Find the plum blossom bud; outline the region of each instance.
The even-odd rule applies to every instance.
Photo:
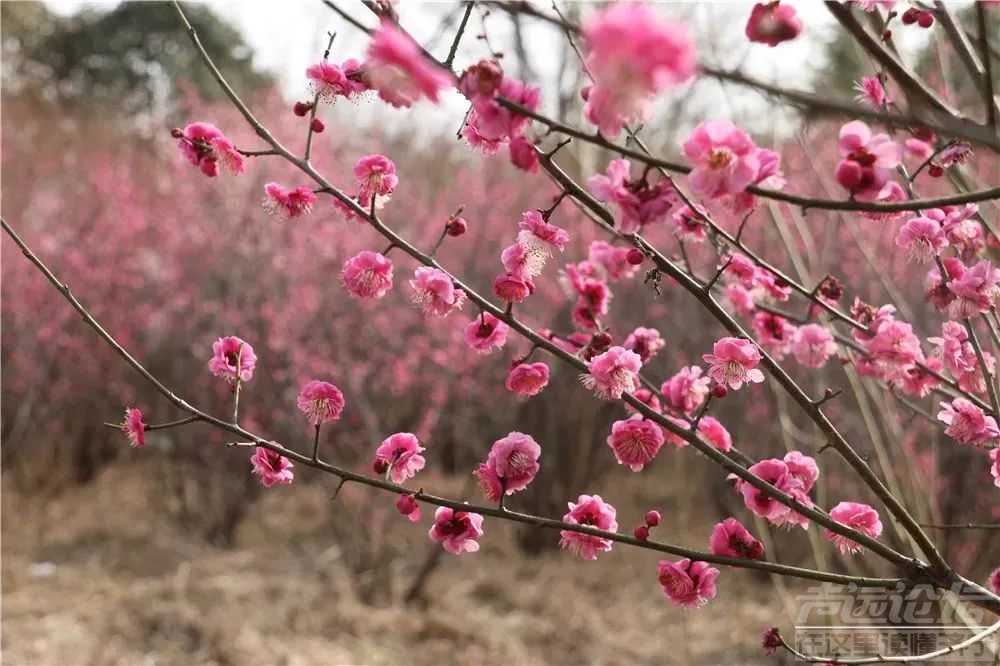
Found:
[[[418,522],[420,519],[420,509],[418,504],[413,495],[404,493],[399,496],[396,502],[396,506],[400,514],[408,517],[411,522]]]
[[[772,47],[782,42],[794,39],[803,31],[803,24],[793,7],[776,2],[759,3],[754,6],[744,32],[750,41],[767,44]]]
[[[184,135],[182,128],[175,127],[170,130],[170,133],[173,138],[178,139],[182,138]]]
[[[716,398],[723,398],[728,394],[728,390],[724,384],[718,384],[711,389],[711,395]]]
[[[322,133],[325,129],[325,125],[321,119],[317,118],[313,118],[311,122],[311,128],[314,133]]]
[[[462,218],[451,218],[446,226],[446,233],[452,237],[457,237],[463,235],[467,230],[467,222]]]
[[[299,101],[294,104],[293,108],[293,112],[296,116],[303,117],[307,115],[313,106],[311,102],[305,102]]]
[[[777,628],[769,628],[763,632],[762,641],[762,646],[765,653],[770,656],[774,654],[777,648],[781,647],[782,641],[779,632]]]
[[[642,252],[635,248],[633,248],[628,251],[626,255],[626,259],[629,264],[637,266],[641,264],[644,260],[644,256]]]
[[[646,525],[638,525],[634,530],[633,534],[636,539],[641,542],[647,541],[650,535],[650,528]]]
[[[655,527],[660,524],[661,516],[659,512],[655,510],[649,510],[645,515],[645,520],[646,524],[650,527]]]

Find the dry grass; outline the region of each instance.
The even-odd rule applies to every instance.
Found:
[[[304,483],[270,490],[249,512],[239,529],[235,549],[219,549],[199,541],[169,521],[148,470],[131,462],[108,469],[93,484],[69,489],[46,502],[17,495],[5,484],[3,502],[3,660],[11,664],[717,664],[778,663],[763,656],[758,645],[761,628],[782,622],[769,585],[744,573],[724,572],[718,600],[698,612],[673,609],[655,582],[656,555],[619,548],[595,562],[580,562],[557,550],[527,559],[515,548],[512,527],[490,523],[478,554],[444,557],[426,585],[427,608],[401,603],[400,594],[433,545],[426,539],[427,515],[419,526],[389,513],[394,541],[402,540],[404,553],[388,567],[390,593],[373,605],[359,600],[346,553],[353,544],[332,542],[338,507],[329,507],[326,487]],[[644,510],[638,501],[634,507],[619,507],[623,530]],[[683,539],[683,526],[676,526],[679,542],[699,543],[705,536]],[[391,507],[391,497],[378,498]]]

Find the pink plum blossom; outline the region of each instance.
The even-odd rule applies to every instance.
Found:
[[[710,378],[703,375],[703,368],[696,366],[689,366],[683,368],[661,385],[661,391],[666,405],[685,414],[692,414],[703,403],[709,392]]]
[[[529,117],[498,102],[496,97],[501,97],[532,111],[536,111],[541,103],[541,89],[504,74],[495,90],[487,94],[471,94],[470,99],[473,109],[467,121],[468,127],[484,141],[513,144],[518,139],[524,140],[523,135],[531,121]],[[533,148],[522,144],[519,150],[534,152]]]
[[[804,492],[808,493],[814,486],[820,475],[820,471],[814,458],[805,455],[798,451],[790,451],[784,456],[783,461],[787,466],[789,474],[800,483]]]
[[[757,147],[747,134],[727,121],[707,121],[699,124],[689,138],[682,143],[683,153],[695,166],[687,178],[697,196],[710,199],[741,192],[756,179],[760,166]]]
[[[505,273],[497,276],[494,282],[494,292],[499,299],[512,303],[517,303],[521,302],[529,296],[534,290],[534,283],[527,277],[522,278],[509,273]]]
[[[843,501],[830,510],[829,514],[832,519],[873,539],[877,539],[883,531],[883,526],[876,510],[865,504]],[[824,532],[824,537],[838,547],[841,553],[856,554],[862,550],[862,545],[843,535],[837,534],[826,528]]]
[[[294,474],[291,470],[293,464],[289,459],[270,449],[258,446],[250,459],[254,474],[259,477],[263,486],[267,488],[277,484],[290,484],[293,480]]]
[[[147,426],[143,421],[143,416],[139,408],[129,408],[125,409],[123,421],[120,426],[130,445],[134,448],[143,448],[145,445],[145,431]]]
[[[634,352],[619,346],[613,346],[605,352],[596,356],[589,361],[587,374],[582,375],[581,379],[584,385],[600,397],[607,399],[616,399],[621,397],[623,393],[630,393],[638,387],[638,374],[642,365],[641,358]]]
[[[743,496],[745,505],[755,514],[765,518],[772,522],[780,521],[786,518],[791,511],[790,507],[781,503],[770,494],[757,488],[741,479],[737,479],[736,486]],[[802,484],[797,478],[790,474],[786,463],[776,459],[767,459],[759,462],[749,467],[748,471],[779,490],[789,494],[794,490],[801,490]]]
[[[348,259],[343,266],[341,274],[342,283],[351,295],[360,298],[368,298],[381,299],[393,285],[393,264],[387,257],[377,252],[365,250]]]
[[[425,467],[426,461],[421,454],[425,449],[420,445],[416,436],[410,433],[403,432],[394,434],[384,440],[376,450],[376,469],[383,470],[379,473],[386,473],[393,483],[400,484],[412,477]]]
[[[792,351],[792,344],[797,328],[782,317],[763,310],[754,314],[752,322],[752,326],[758,342],[762,348],[767,350],[776,360],[780,360]]]
[[[243,382],[251,381],[257,360],[252,346],[234,335],[217,339],[213,344],[213,355],[208,363],[208,367],[213,376],[222,377],[233,384],[238,379]]]
[[[412,298],[413,302],[421,307],[425,315],[446,316],[456,309],[460,309],[464,303],[466,296],[464,291],[455,287],[450,276],[440,269],[422,266],[415,270],[414,277],[409,283],[414,292]]]
[[[889,190],[883,192],[883,188],[888,184],[892,169],[900,164],[900,153],[898,147],[887,134],[882,133],[873,135],[869,127],[861,121],[852,121],[842,126],[839,135],[839,147],[842,157],[836,169],[836,178],[839,184],[858,196],[865,195],[866,198],[884,199],[889,196]]]
[[[585,525],[608,532],[617,532],[616,509],[606,502],[598,495],[580,495],[576,503],[568,502],[569,512],[563,516],[563,522],[575,525]],[[611,540],[596,536],[568,530],[561,530],[560,546],[571,551],[576,556],[585,560],[596,560],[598,553],[611,551],[613,543]]]
[[[956,299],[951,306],[951,313],[954,318],[968,318],[982,312],[988,312],[991,306],[993,298],[997,296],[1000,271],[994,268],[991,262],[984,259],[969,267],[960,275],[947,283],[948,289],[955,295]]]
[[[542,362],[534,363],[519,363],[511,369],[505,385],[508,390],[523,396],[533,396],[541,392],[548,384],[550,372],[548,366]]]
[[[713,354],[703,354],[703,360],[710,365],[708,375],[719,384],[727,385],[734,390],[741,388],[744,383],[759,383],[764,381],[763,373],[756,367],[761,359],[760,353],[752,342],[739,338],[727,337],[716,342],[713,347]]]
[[[477,552],[480,546],[477,540],[484,534],[482,527],[483,518],[480,514],[455,510],[447,507],[439,507],[436,511],[434,517],[434,524],[429,531],[429,535],[432,540],[441,543],[442,547],[450,553],[457,555],[467,552]]]
[[[687,80],[693,76],[696,67],[693,43],[683,27],[660,16],[649,6],[638,3],[618,3],[588,15],[581,28],[587,55],[585,66],[594,83],[588,94],[584,113],[588,120],[596,125],[605,137],[616,138],[626,123],[643,121],[649,118],[652,97],[668,87]]]
[[[751,42],[763,43],[773,47],[780,43],[794,39],[803,31],[803,24],[793,6],[774,1],[754,5],[745,28],[745,34]]]
[[[860,102],[879,110],[883,109],[888,101],[886,92],[879,76],[862,77],[855,85],[855,89],[859,92],[856,99]]]
[[[563,251],[570,239],[569,234],[563,229],[547,222],[539,210],[531,210],[523,213],[519,227],[518,242],[537,250],[551,253],[553,249]]]
[[[715,417],[704,415],[698,423],[698,431],[699,435],[715,448],[724,451],[729,451],[732,447],[732,438],[730,434],[722,424]]]
[[[908,260],[918,263],[925,263],[937,256],[942,248],[948,246],[949,242],[940,223],[928,217],[916,217],[906,222],[901,228],[895,239],[895,246],[906,249]]]
[[[938,420],[948,425],[944,432],[959,444],[970,445],[978,445],[993,441],[1000,435],[1000,431],[994,418],[985,414],[983,410],[964,398],[955,398],[951,403],[941,402],[941,410],[937,415]]]
[[[508,325],[490,313],[484,312],[465,327],[465,340],[469,347],[481,353],[490,353],[500,349],[505,345],[509,329]]]
[[[511,432],[507,436],[495,441],[485,463],[480,464],[474,473],[488,499],[498,501],[503,494],[511,495],[526,488],[535,477],[540,467],[538,461],[541,454],[541,448],[531,436],[518,432]]]
[[[719,575],[719,570],[704,562],[698,561],[693,562],[687,557],[674,562],[664,560],[659,562],[658,579],[671,603],[676,607],[695,608],[702,606],[715,597],[717,593],[715,582]]]
[[[501,254],[501,261],[508,273],[524,281],[529,281],[541,273],[547,260],[551,256],[549,251],[536,244],[528,244],[518,241],[504,249]]]
[[[353,172],[359,186],[359,199],[362,206],[369,206],[373,197],[376,201],[376,205],[390,196],[397,186],[399,181],[394,163],[384,155],[378,154],[374,154],[361,157],[354,167]]]
[[[628,261],[629,252],[632,248],[621,246],[614,246],[602,241],[598,240],[592,242],[588,247],[588,257],[587,261],[591,267],[595,269],[598,275],[594,277],[603,276],[604,279],[613,281],[630,278],[635,274],[637,267]]]
[[[348,97],[353,91],[354,87],[347,77],[342,67],[326,60],[322,60],[306,68],[306,75],[309,81],[309,86],[314,95],[318,95],[321,100],[332,103],[338,96]]]
[[[271,182],[265,185],[265,196],[261,203],[264,209],[273,217],[279,220],[285,221],[309,214],[312,210],[317,200],[315,193],[309,187],[301,186],[288,190],[279,184]]]
[[[217,176],[221,165],[229,173],[236,174],[245,173],[245,158],[225,135],[212,124],[203,122],[189,123],[184,129],[173,133],[179,138],[178,145],[185,158],[192,164],[198,167],[206,176],[213,177]]]
[[[995,486],[1000,488],[1000,448],[994,448],[989,451],[989,458],[991,462],[990,467],[990,472],[993,477]]]
[[[747,529],[736,518],[728,518],[714,526],[710,540],[710,552],[715,555],[728,557],[758,560],[764,556],[764,548],[760,541],[753,537]]]
[[[663,430],[656,423],[640,418],[633,418],[617,421],[613,424],[611,433],[607,439],[607,443],[614,453],[619,464],[629,466],[632,471],[638,472],[655,457],[664,442]]]
[[[796,360],[801,364],[807,367],[814,368],[822,367],[830,357],[837,353],[837,346],[833,336],[827,328],[817,324],[806,324],[798,328],[793,337],[791,348]]]
[[[302,389],[297,399],[298,408],[306,415],[311,423],[315,425],[330,421],[339,419],[345,405],[344,397],[339,388],[329,382],[314,380],[307,383]]]
[[[638,354],[642,362],[646,363],[665,347],[665,342],[662,338],[658,330],[652,328],[638,327],[627,337],[623,343],[625,348],[633,351]]]
[[[512,138],[508,146],[511,163],[517,168],[530,174],[538,173],[539,167],[539,158],[533,144],[522,136]]]
[[[696,205],[694,210],[685,204],[672,214],[671,218],[675,225],[675,234],[682,239],[697,242],[704,241],[707,235],[707,228],[705,222],[705,217],[708,213],[702,206]]]
[[[389,19],[383,19],[379,27],[372,35],[372,40],[368,48],[365,75],[366,82],[375,89],[383,100],[396,107],[409,107],[424,96],[436,104],[439,100],[440,92],[451,84],[451,76],[426,58],[418,45]]]

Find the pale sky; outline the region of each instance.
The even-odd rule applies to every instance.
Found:
[[[808,88],[808,73],[822,64],[822,49],[816,48],[840,29],[818,0],[785,0],[797,9],[807,28],[801,38],[774,48],[748,42],[742,33],[753,2],[733,0],[713,2],[656,2],[658,9],[685,22],[695,37],[701,60],[726,67],[738,67],[748,74],[789,87]],[[338,62],[349,57],[363,57],[368,38],[317,0],[214,0],[208,2],[216,13],[236,27],[254,51],[255,66],[275,73],[290,99],[306,99],[305,68],[320,58],[330,30],[339,33],[330,58]],[[783,123],[759,98],[728,85],[725,97],[716,89],[708,91],[706,106],[720,118],[748,116],[764,123],[760,130]],[[398,5],[402,24],[424,45],[440,32],[441,19],[460,5],[453,1],[402,0]],[[531,55],[531,63],[545,91],[550,91],[559,66],[556,50],[543,48],[562,36],[556,29],[531,19],[525,20],[525,35]],[[489,54],[486,45],[475,36],[482,32],[482,20],[475,10],[455,64],[460,68]],[[487,33],[494,47],[512,53],[512,29],[504,12],[496,11],[486,19]],[[419,111],[428,118],[461,118],[467,104],[456,94],[445,99],[440,109],[423,108]],[[70,14],[85,6],[114,8],[117,0],[49,0],[45,4],[59,13]],[[374,16],[357,0],[339,0],[338,4],[368,26],[375,25]],[[906,29],[896,31],[904,47],[926,38],[929,31]],[[393,111],[380,109],[359,115],[358,122],[365,125],[394,117]],[[456,29],[452,26],[430,50],[443,56]],[[548,0],[536,0],[535,6],[550,11]],[[683,88],[674,94],[675,98],[689,94]],[[672,100],[666,95],[660,102],[665,106]]]

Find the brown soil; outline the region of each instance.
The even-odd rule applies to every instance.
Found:
[[[383,516],[401,553],[383,569],[387,590],[369,603],[359,598],[359,559],[349,543],[335,543],[337,507],[328,505],[328,487],[301,483],[268,490],[240,524],[234,549],[215,548],[168,519],[146,468],[130,463],[109,468],[94,482],[43,501],[19,495],[3,484],[3,662],[11,664],[556,664],[778,664],[762,655],[758,640],[763,627],[786,623],[770,585],[745,573],[723,571],[719,597],[706,608],[686,611],[672,608],[656,585],[656,554],[618,547],[595,562],[581,562],[555,550],[530,559],[517,550],[512,527],[488,521],[480,553],[443,557],[425,585],[426,606],[402,603],[402,593],[434,546],[426,537],[429,514],[415,526],[393,512]],[[619,513],[641,516],[639,505]],[[391,509],[391,497],[377,498]]]

